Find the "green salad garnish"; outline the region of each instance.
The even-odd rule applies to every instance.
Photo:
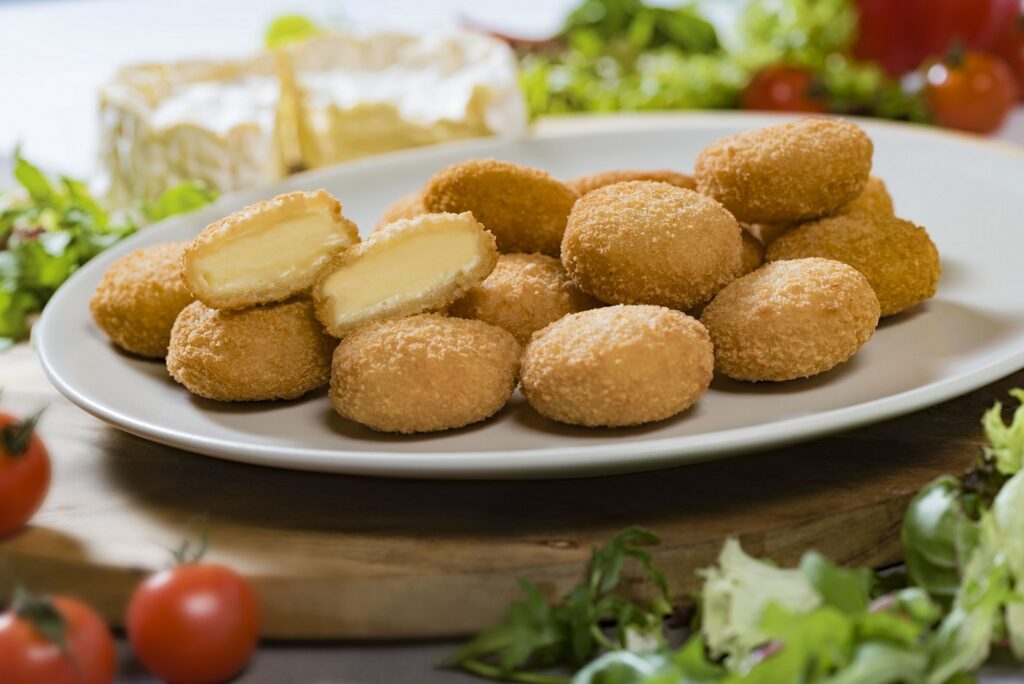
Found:
[[[186,182],[168,189],[154,203],[142,203],[135,212],[111,213],[93,196],[83,182],[64,176],[51,179],[16,152],[13,176],[21,188],[0,194],[0,350],[27,336],[30,316],[39,312],[61,284],[79,267],[108,247],[136,231],[143,221],[150,222],[195,209],[215,199],[215,194],[200,183]]]
[[[650,6],[639,0],[584,0],[567,18],[555,39],[541,43],[512,41],[520,56],[522,85],[530,112],[534,115],[570,112],[738,107],[744,89],[759,70],[781,64],[809,69],[821,83],[830,111],[925,121],[928,114],[920,94],[905,92],[875,64],[855,61],[849,54],[857,32],[857,12],[851,0],[749,0],[739,13],[735,34],[728,42],[721,40],[705,15],[711,13],[713,1],[693,2],[672,7]]]
[[[677,648],[668,647],[663,618],[668,614],[666,582],[646,549],[659,541],[652,532],[631,528],[594,553],[588,578],[558,602],[549,603],[535,586],[524,581],[525,600],[511,605],[506,619],[456,652],[448,664],[493,679],[551,684],[958,684],[974,681],[970,674],[985,662],[993,648],[1006,646],[1019,661],[1024,659],[1024,404],[1018,407],[1009,425],[1002,420],[1002,406],[998,402],[982,419],[988,445],[975,472],[966,478],[940,477],[912,501],[903,522],[902,540],[907,572],[878,574],[867,568],[843,569],[813,551],[805,554],[797,568],[781,568],[746,554],[735,539],[726,542],[715,565],[703,572],[705,581],[697,600],[701,610],[688,638]],[[615,591],[622,568],[632,558],[638,562],[655,601],[647,606],[619,598]],[[1012,390],[1012,397],[1024,402],[1024,390]]]

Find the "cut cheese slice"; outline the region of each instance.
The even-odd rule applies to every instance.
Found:
[[[376,233],[365,242],[340,254],[320,272],[313,287],[313,296],[318,318],[330,334],[341,337],[358,326],[373,320],[395,318],[441,309],[454,301],[491,273],[497,261],[496,240],[469,212],[460,214],[427,214],[393,223]]]
[[[356,226],[342,216],[340,202],[323,190],[312,192],[291,192],[244,208],[210,225],[186,247],[182,257],[182,278],[195,297],[211,308],[235,309],[284,300],[309,289],[317,272],[336,254],[359,240]]]

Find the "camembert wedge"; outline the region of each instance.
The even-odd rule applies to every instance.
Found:
[[[312,192],[291,192],[244,208],[210,225],[185,248],[181,263],[183,280],[193,295],[209,307],[220,309],[236,309],[285,300],[310,288],[317,273],[334,255],[359,241],[357,227],[341,215],[341,204],[324,190]]]
[[[398,221],[375,233],[365,242],[339,254],[319,274],[313,287],[313,297],[318,318],[330,334],[340,337],[368,321],[396,318],[440,309],[454,301],[490,274],[497,261],[496,238],[467,212],[460,214],[424,214],[414,218]]]

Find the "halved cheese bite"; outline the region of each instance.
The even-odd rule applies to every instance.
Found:
[[[341,204],[323,189],[311,192],[290,192],[244,208],[210,225],[185,248],[181,263],[183,280],[194,296],[208,306],[220,309],[237,309],[284,300],[309,289],[317,273],[330,258],[345,248],[360,241],[355,224],[341,216]]]
[[[395,318],[441,309],[454,301],[490,274],[497,261],[496,239],[468,212],[460,214],[443,213],[427,214],[395,222],[375,233],[366,241],[339,254],[318,275],[312,290],[317,316],[330,334],[340,337],[362,324],[370,321]]]

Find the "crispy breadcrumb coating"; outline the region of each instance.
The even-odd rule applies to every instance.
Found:
[[[480,321],[447,317],[436,314],[424,314],[402,319],[372,323],[356,330],[339,344],[333,358],[330,397],[333,406],[340,415],[378,431],[404,433],[428,432],[456,428],[486,419],[503,408],[515,387],[521,349],[509,332]]]
[[[680,312],[663,307],[646,305],[617,305],[569,315],[551,324],[536,334],[524,351],[521,377],[523,393],[533,408],[546,417],[564,423],[588,426],[629,426],[665,419],[690,407],[706,390],[712,378],[713,352],[708,333],[698,321]]]
[[[897,217],[859,213],[827,218],[801,225],[778,238],[767,250],[766,257],[768,261],[817,257],[836,260],[850,265],[865,275],[877,294],[883,317],[904,311],[933,296],[941,273],[941,263],[937,249],[925,229]]]
[[[893,201],[884,182],[878,177],[870,176],[863,192],[853,200],[839,208],[834,215],[848,215],[862,213],[874,215],[894,216],[894,210]],[[746,228],[764,245],[768,246],[780,236],[801,223],[760,224],[755,224]]]
[[[374,229],[375,232],[396,221],[404,219],[410,219],[427,212],[423,204],[423,189],[404,195],[386,208]]]
[[[877,325],[880,311],[878,300],[866,278],[856,270],[842,263],[826,259],[811,258],[770,263],[730,284],[704,309],[700,320],[708,329],[714,345],[716,371],[734,379],[748,381],[782,381],[811,376],[824,372],[848,360],[870,339]]]
[[[664,169],[644,171],[644,170],[627,169],[623,170],[613,170],[588,174],[570,180],[566,183],[582,196],[592,191],[615,183],[636,180],[644,180],[665,182],[675,186],[691,190],[696,190],[696,181],[692,176],[674,171]]]
[[[138,249],[114,262],[104,274],[90,302],[90,311],[97,326],[117,345],[125,350],[145,357],[162,358],[166,355],[172,327],[180,311],[194,299],[181,279],[179,261],[186,242],[160,244]]]
[[[705,303],[738,274],[741,267],[741,229],[730,213],[716,201],[704,195],[664,183],[648,181],[629,181],[600,188],[580,199],[572,210],[562,246],[562,262],[573,281],[584,291],[607,303],[654,304],[682,310],[691,310]]]
[[[541,170],[494,159],[474,159],[448,166],[434,175],[423,190],[423,204],[427,211],[459,213],[469,211],[497,238],[498,249],[503,252],[538,252],[557,257],[569,213],[578,196],[575,190]]]
[[[311,302],[304,299],[234,311],[214,309],[195,301],[183,310],[174,324],[167,359],[167,367],[172,376],[194,394],[218,401],[257,401],[296,398],[326,384],[329,380],[331,357],[337,341],[326,334],[314,315]]]
[[[740,221],[746,223],[780,223],[800,221],[831,214],[863,191],[871,169],[873,146],[871,140],[859,126],[840,120],[808,118],[720,139],[698,154],[695,170],[698,189],[720,201]]]
[[[534,332],[565,315],[601,306],[600,302],[578,289],[571,281],[558,260],[546,254],[501,254],[494,269],[488,277],[448,308],[449,315],[480,320],[500,327],[511,333],[520,344],[526,344]]]

